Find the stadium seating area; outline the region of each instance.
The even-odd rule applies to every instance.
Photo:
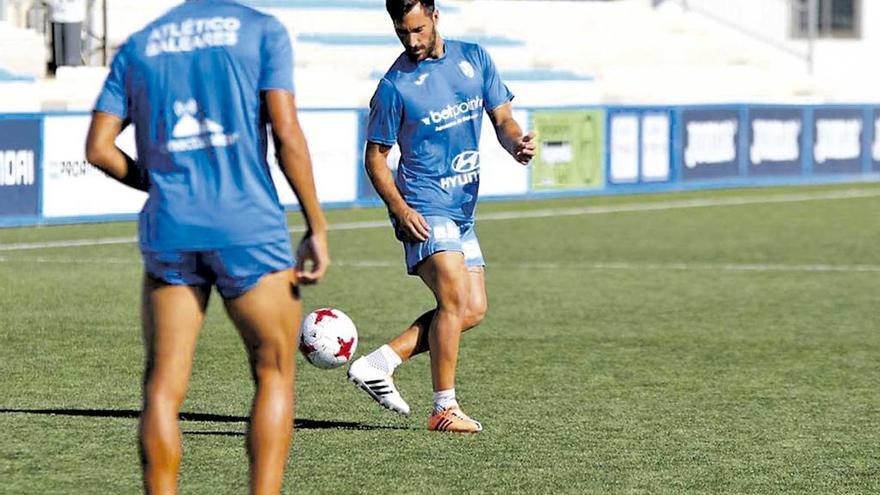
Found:
[[[749,102],[811,102],[869,99],[877,78],[843,78],[838,70],[809,77],[803,60],[687,11],[670,1],[655,9],[649,0],[583,1],[485,1],[440,1],[441,31],[446,37],[478,41],[490,51],[521,104],[539,106],[603,103],[647,104]],[[309,107],[365,107],[379,77],[401,51],[384,11],[384,0],[244,0],[247,4],[275,13],[290,30],[296,47],[297,84],[301,105]],[[12,73],[39,77],[31,82],[0,77],[0,111],[87,110],[97,93],[104,69],[92,67],[62,70],[53,78],[45,77],[46,46],[40,33],[0,22],[0,44],[17,48],[0,52],[0,66]],[[179,2],[174,0],[108,0],[109,42],[114,47],[150,20]],[[31,85],[30,98],[19,99],[11,85]]]

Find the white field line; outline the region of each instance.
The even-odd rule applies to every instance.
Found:
[[[656,270],[679,271],[751,272],[794,272],[817,273],[880,273],[880,265],[868,265],[798,264],[756,263],[655,263],[621,262],[597,262],[599,263],[580,264],[576,263],[572,265],[546,263],[526,264],[527,268],[556,270],[577,268],[581,267],[596,270],[633,270],[637,271]]]
[[[789,272],[812,273],[880,273],[880,265],[867,264],[849,265],[819,264],[740,263],[688,263],[678,262],[664,263],[642,262],[581,262],[569,263],[526,262],[522,263],[490,263],[489,268],[537,270],[585,270],[608,271],[620,270],[641,271],[703,271],[726,272]],[[113,264],[140,266],[141,262],[140,258],[96,258],[92,259],[80,258],[60,258],[38,257],[19,258],[0,257],[0,263],[21,264],[94,264],[98,265]],[[333,261],[333,267],[350,268],[403,268],[404,264],[400,261],[367,260],[349,261],[338,261]]]
[[[544,270],[624,270],[643,271],[648,270],[693,271],[748,272],[795,272],[818,273],[830,272],[851,273],[880,273],[880,265],[863,264],[855,265],[809,264],[749,263],[682,263],[678,262],[666,263],[638,262],[585,262],[563,263],[535,262],[511,263],[490,263],[487,267],[490,271],[493,267],[509,269]],[[349,262],[343,261],[334,261],[334,266],[344,267],[371,268],[404,267],[403,262],[375,261],[366,261],[362,260]]]
[[[751,205],[833,200],[880,197],[880,190],[862,189],[851,189],[837,191],[733,197],[662,201],[641,203],[529,210],[486,213],[478,216],[479,222],[500,220],[529,219],[565,216],[610,214],[615,213],[657,211],[679,209]],[[113,237],[105,238],[53,241],[26,243],[0,244],[0,252],[122,244],[130,244],[138,242],[135,237]],[[334,231],[344,231],[388,227],[389,221],[374,221],[352,222],[332,224],[330,228]],[[303,232],[305,228],[299,226],[289,229],[293,233]]]

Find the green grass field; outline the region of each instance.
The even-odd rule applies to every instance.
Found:
[[[285,493],[751,493],[860,494],[880,491],[880,185],[865,185],[749,190],[481,204],[478,231],[488,263],[489,316],[481,327],[463,338],[457,390],[466,411],[482,421],[487,431],[474,437],[428,433],[425,428],[431,397],[428,360],[422,355],[399,369],[396,381],[415,414],[402,419],[379,407],[345,380],[345,369],[320,371],[299,358],[295,443],[287,473]],[[11,244],[135,236],[133,223],[0,230],[0,494],[131,494],[141,490],[136,436],[142,351],[137,316],[141,266],[135,244],[11,250]],[[182,493],[246,493],[246,468],[243,435],[251,388],[242,347],[215,294],[200,342],[182,426],[185,452],[181,478]],[[331,304],[348,312],[360,327],[359,355],[386,341],[433,303],[419,281],[404,274],[401,251],[388,227],[332,231],[330,238],[335,263],[323,284],[305,291],[305,309]],[[383,210],[329,211],[331,223],[384,220]],[[588,208],[548,217],[544,209]],[[521,218],[505,218],[502,212],[520,212]]]

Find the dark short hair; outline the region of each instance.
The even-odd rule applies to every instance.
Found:
[[[429,15],[433,13],[435,8],[435,4],[434,0],[386,0],[386,10],[394,22],[402,21],[403,17],[413,9],[416,5],[421,4],[423,11]]]

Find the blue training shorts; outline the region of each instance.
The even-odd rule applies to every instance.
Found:
[[[406,263],[407,273],[411,275],[417,275],[417,268],[420,263],[435,253],[446,251],[456,251],[464,254],[466,264],[468,268],[485,266],[485,261],[475,231],[473,221],[465,222],[457,222],[444,216],[424,216],[429,226],[429,237],[427,241],[421,242],[415,242],[403,241]],[[401,238],[400,233],[397,238]]]
[[[235,299],[254,287],[264,275],[287,269],[295,266],[290,239],[283,241],[254,246],[237,246],[212,250],[190,251],[143,251],[145,271],[151,277],[171,285],[216,286],[223,299]]]

